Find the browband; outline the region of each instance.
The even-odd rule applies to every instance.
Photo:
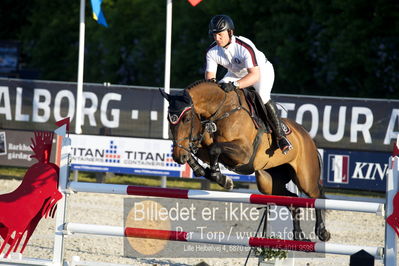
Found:
[[[175,125],[179,123],[182,117],[185,113],[186,112],[190,110],[191,110],[192,107],[190,106],[186,107],[180,114],[180,115],[175,114],[171,115],[169,112],[168,116],[169,122],[174,125]]]

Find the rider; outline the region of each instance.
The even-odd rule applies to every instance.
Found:
[[[260,95],[270,117],[273,130],[276,135],[279,147],[285,155],[293,147],[285,135],[281,121],[278,115],[277,108],[275,104],[270,97],[271,92],[274,81],[274,71],[273,66],[267,59],[263,53],[257,49],[253,43],[247,38],[240,36],[234,36],[234,24],[231,18],[226,15],[216,15],[210,20],[209,27],[209,34],[213,36],[214,41],[209,48],[206,54],[206,64],[205,79],[210,80],[216,80],[217,65],[225,67],[228,71],[220,82],[221,88],[228,92],[236,89],[240,89],[253,86]]]

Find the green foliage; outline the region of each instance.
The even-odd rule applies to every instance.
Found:
[[[43,79],[67,81],[76,81],[77,73],[78,46],[79,38],[79,16],[77,15],[79,11],[79,7],[78,3],[72,4],[74,2],[62,1],[32,0],[33,2],[27,20],[27,24],[22,28],[20,37],[23,47],[23,52],[28,55],[28,67],[38,69],[41,73]]]
[[[316,7],[315,20],[320,28],[315,31],[314,40],[318,43],[309,50],[314,52],[313,56],[316,64],[315,75],[318,87],[324,87],[335,95],[341,95],[365,97],[373,96],[378,97],[398,97],[398,92],[394,89],[399,79],[398,75],[394,73],[398,71],[398,52],[399,38],[397,37],[399,4],[394,1],[379,1],[369,2],[358,0],[354,1],[333,1],[332,5],[327,7],[319,1],[314,1]],[[334,15],[326,18],[321,15],[327,12]]]
[[[399,1],[379,0],[374,1],[358,0],[349,1],[339,0],[324,1],[310,0],[247,1],[241,0],[220,1],[216,0],[204,0],[194,8],[185,0],[173,1],[173,16],[171,82],[171,87],[184,87],[196,80],[203,78],[204,70],[204,54],[212,41],[208,35],[208,22],[213,15],[223,13],[230,15],[236,24],[236,34],[250,38],[274,65],[276,74],[273,92],[339,96],[399,98],[398,84],[399,80]],[[110,27],[104,28],[92,19],[90,1],[86,1],[85,69],[84,82],[110,82],[116,84],[156,86],[163,86],[165,53],[166,1],[126,0],[103,0],[102,8]],[[22,42],[24,54],[27,58],[26,67],[38,69],[42,79],[69,81],[77,81],[79,33],[79,1],[41,0],[17,1],[3,0],[0,9],[0,21],[3,25],[0,40],[14,39]]]
[[[278,249],[276,249],[264,247],[258,247],[254,249],[255,256],[262,258],[265,261],[276,259],[283,259],[287,258],[288,252],[289,251]]]
[[[28,22],[27,18],[29,14],[30,8],[33,4],[33,0],[20,1],[10,0],[2,0],[0,3],[0,23],[1,27],[0,36],[0,40],[18,40],[19,36],[21,30]]]

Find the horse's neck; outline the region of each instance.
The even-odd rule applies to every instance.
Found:
[[[202,116],[208,118],[217,111],[224,98],[225,94],[223,91],[214,84],[208,84],[204,83],[190,89],[190,95],[192,98],[196,112]]]

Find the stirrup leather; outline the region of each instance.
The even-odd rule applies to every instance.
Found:
[[[285,137],[280,137],[282,138],[278,139],[278,145],[281,150],[283,154],[287,154],[289,150],[293,149],[292,145],[289,140]]]

